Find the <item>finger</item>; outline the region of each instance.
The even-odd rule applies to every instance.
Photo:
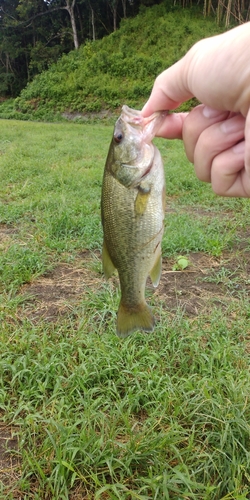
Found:
[[[247,173],[244,166],[244,161],[245,141],[242,141],[235,146],[221,153],[214,158],[211,169],[211,181],[212,187],[215,193],[221,196],[242,197],[250,197],[250,178]]]
[[[210,127],[212,125],[225,119],[229,116],[229,112],[225,112],[216,110],[203,105],[199,105],[192,110],[188,115],[185,120],[183,124],[183,138],[185,150],[188,159],[193,163],[194,161],[194,153],[196,146],[198,140],[203,131]]]
[[[218,123],[213,124],[202,132],[196,144],[194,151],[194,167],[198,178],[206,182],[210,182],[211,178],[211,168],[214,158],[221,153],[231,148],[244,139],[245,119],[242,115],[238,114],[233,117]]]
[[[188,114],[189,113],[175,113],[167,115],[163,123],[160,128],[157,132],[156,136],[170,139],[182,139],[182,135],[183,125],[184,121]]]
[[[245,150],[245,167],[247,175],[250,177],[250,107],[249,109],[246,117],[245,132],[245,139],[246,143]]]
[[[190,99],[193,95],[188,88],[186,82],[186,76],[185,65],[182,58],[181,60],[160,74],[156,79],[149,99],[143,108],[142,111],[143,116],[149,116],[156,111],[167,110],[171,110],[178,107],[180,103]]]

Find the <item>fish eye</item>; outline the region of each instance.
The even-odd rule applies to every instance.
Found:
[[[119,134],[115,134],[114,137],[114,141],[118,144],[122,141],[123,137],[123,134],[121,133],[117,133]]]

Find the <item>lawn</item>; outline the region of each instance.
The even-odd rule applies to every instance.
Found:
[[[219,198],[212,193],[210,185],[199,182],[185,157],[181,142],[156,140],[164,160],[167,186],[167,204],[163,245],[163,272],[159,287],[155,290],[148,283],[147,300],[152,306],[157,322],[153,334],[136,332],[125,340],[119,340],[115,333],[116,314],[119,301],[119,284],[116,276],[106,283],[101,270],[102,232],[100,218],[100,196],[103,170],[113,126],[103,123],[70,123],[50,124],[0,120],[0,322],[0,499],[45,500],[246,500],[250,498],[250,323],[249,291],[250,287],[250,200]],[[180,264],[180,256],[184,256],[185,270]]]

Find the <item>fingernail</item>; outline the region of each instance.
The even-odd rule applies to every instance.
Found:
[[[220,126],[221,131],[226,134],[234,133],[244,129],[244,124],[243,119],[242,119],[238,116],[224,121]]]
[[[204,105],[203,112],[204,117],[209,118],[214,118],[218,116],[219,116],[224,113],[223,111],[214,109]]]
[[[244,153],[245,151],[245,141],[241,141],[232,148],[234,153],[237,154]]]

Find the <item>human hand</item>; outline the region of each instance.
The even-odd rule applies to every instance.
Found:
[[[227,196],[241,196],[250,197],[250,63],[248,51],[250,44],[250,23],[246,23],[221,35],[207,39],[202,40],[193,46],[183,59],[157,77],[150,97],[142,111],[143,116],[147,116],[158,110],[175,109],[181,103],[194,96],[198,98],[203,104],[195,108],[189,113],[175,113],[167,116],[157,135],[170,139],[182,137],[188,159],[193,162],[197,176],[204,181],[212,183],[212,187],[217,194]]]

